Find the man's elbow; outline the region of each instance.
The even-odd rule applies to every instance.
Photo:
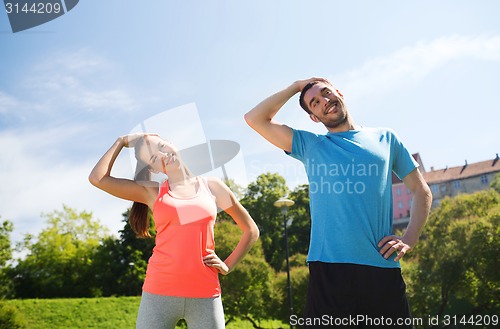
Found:
[[[425,204],[429,204],[429,208],[432,203],[433,198],[431,190],[427,184],[425,183],[423,183],[418,189],[416,194],[420,196],[425,202]]]
[[[249,112],[248,112],[244,115],[244,119],[249,126],[253,128],[255,125],[255,121],[254,114],[253,116],[251,111]]]
[[[432,202],[433,197],[432,194],[431,190],[427,184],[424,184],[424,192],[429,200]]]

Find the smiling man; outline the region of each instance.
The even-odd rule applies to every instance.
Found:
[[[310,275],[304,326],[310,328],[324,325],[321,319],[328,317],[336,323],[342,323],[349,327],[364,327],[371,325],[363,319],[385,319],[385,327],[404,328],[411,316],[400,267],[399,260],[415,246],[428,215],[432,199],[429,188],[423,179],[411,154],[391,129],[383,128],[369,128],[357,125],[349,114],[342,94],[327,80],[322,77],[296,81],[285,89],[267,98],[246,114],[245,119],[250,126],[267,140],[304,164],[309,182],[311,218],[311,236],[308,257]],[[413,195],[410,221],[403,236],[392,235],[392,172],[402,179]],[[327,132],[324,136],[291,128],[272,119],[286,102],[300,92],[300,105],[309,115],[310,119],[325,126]],[[342,321],[354,317],[361,321]]]

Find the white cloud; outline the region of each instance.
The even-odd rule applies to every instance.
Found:
[[[37,234],[45,224],[41,219],[41,213],[48,213],[54,210],[59,210],[65,204],[80,211],[84,210],[93,212],[95,217],[100,219],[102,224],[110,228],[111,232],[115,233],[123,226],[121,222],[121,215],[131,203],[112,197],[90,185],[87,178],[93,166],[98,159],[92,159],[85,162],[78,162],[67,152],[61,149],[61,144],[86,130],[86,126],[71,126],[63,127],[49,131],[25,131],[21,133],[12,131],[0,133],[0,143],[3,147],[0,159],[0,180],[2,184],[0,191],[0,215],[3,220],[11,220],[14,224],[13,240],[19,240],[22,234],[28,233]],[[122,177],[131,177],[133,169],[127,157],[121,155],[118,159],[113,173]]]
[[[139,107],[128,87],[124,84],[119,72],[111,62],[88,50],[87,49],[71,52],[54,54],[32,67],[28,68],[28,72],[22,81],[23,89],[29,92],[23,94],[33,103],[41,105],[43,113],[52,113],[60,111],[67,111],[69,107],[74,111],[130,111]]]
[[[480,36],[472,37],[455,35],[447,37],[442,37],[428,42],[422,41],[415,44],[398,50],[386,56],[370,59],[358,68],[352,70],[339,75],[332,82],[339,81],[344,85],[341,89],[348,91],[350,100],[358,99],[371,95],[378,95],[414,85],[422,81],[432,73],[452,60],[483,60],[500,61],[500,36]]]
[[[0,113],[6,113],[12,108],[19,106],[19,102],[13,97],[1,91],[0,92]]]
[[[127,91],[118,89],[112,89],[106,91],[84,90],[77,93],[71,93],[68,98],[73,104],[80,104],[84,110],[106,110],[129,111],[134,110],[138,106],[132,97],[129,96]]]
[[[96,73],[104,73],[103,70],[107,71],[111,69],[115,69],[113,63],[104,57],[100,56],[91,50],[86,48],[73,51],[59,52],[54,52],[52,53],[33,67],[37,72],[54,71],[60,71],[76,75],[84,76]]]

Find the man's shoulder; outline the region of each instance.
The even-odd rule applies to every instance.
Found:
[[[320,140],[326,138],[327,134],[322,134],[309,131],[305,130],[297,129],[292,129],[293,131],[293,135],[302,137],[304,139]]]
[[[388,142],[394,141],[399,139],[397,134],[394,129],[386,127],[363,127],[361,130],[367,134],[372,135],[374,139],[375,138],[379,139],[380,141],[385,140]]]

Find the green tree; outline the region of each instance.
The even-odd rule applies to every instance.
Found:
[[[130,209],[122,214],[123,218],[124,226],[120,233],[119,238],[109,237],[103,240],[97,250],[92,267],[92,271],[95,279],[95,286],[94,295],[103,296],[136,296],[141,294],[146,272],[148,260],[152,253],[155,241],[155,231],[153,219],[150,216],[150,233],[153,238],[149,239],[141,239],[137,238],[128,221]]]
[[[42,215],[46,220],[48,227],[42,230],[35,239],[32,235],[26,235],[24,241],[21,245],[21,252],[27,252],[27,257],[19,260],[17,265],[14,269],[14,283],[17,296],[23,298],[72,297],[90,297],[93,286],[92,274],[90,270],[93,258],[100,241],[107,237],[107,230],[96,221],[89,212],[78,212],[64,205],[62,210]]]
[[[251,183],[248,187],[244,197],[241,201],[242,205],[246,208],[260,229],[260,237],[264,251],[264,255],[267,262],[276,270],[280,267],[285,257],[283,218],[280,210],[273,205],[276,200],[288,194],[288,189],[284,178],[278,174],[265,173],[258,176],[255,182]]]
[[[151,256],[153,248],[155,245],[155,241],[156,231],[154,223],[154,219],[151,212],[149,214],[150,224],[149,233],[154,238],[137,238],[135,233],[132,229],[129,223],[129,218],[130,208],[124,213],[122,214],[123,218],[122,220],[124,224],[123,229],[119,231],[120,235],[120,242],[123,246],[127,246],[129,250],[128,253],[133,253],[134,250],[138,250],[141,251],[141,259],[147,262]]]
[[[306,255],[296,254],[290,258],[290,279],[292,290],[293,314],[290,314],[290,310],[288,296],[287,276],[286,269],[278,273],[273,282],[275,294],[272,307],[270,308],[272,317],[280,320],[286,323],[290,322],[290,315],[294,315],[303,316],[305,313],[305,304],[306,300],[309,275],[309,270],[305,262]]]
[[[295,202],[293,206],[289,208],[288,213],[289,217],[294,219],[288,229],[290,255],[299,254],[307,254],[309,247],[311,224],[311,219],[309,203],[309,185],[305,184],[297,186],[289,195],[289,198]],[[301,265],[305,265],[305,263]]]
[[[244,195],[244,188],[243,188],[232,179],[225,179],[224,182],[230,189],[239,201]]]
[[[12,292],[12,281],[8,274],[9,269],[8,264],[12,257],[12,250],[10,238],[10,234],[13,230],[13,226],[12,222],[5,220],[0,226],[0,299],[9,296]]]
[[[494,178],[490,185],[497,193],[500,193],[500,173],[497,173]]]
[[[270,266],[265,262],[260,241],[257,242],[241,262],[237,265],[233,271],[226,276],[220,276],[222,292],[222,296],[227,324],[236,318],[240,318],[248,320],[257,328],[259,327],[259,320],[269,319],[269,302],[271,297],[272,289],[271,284],[274,272]],[[239,228],[236,224],[226,221],[216,223],[215,230],[216,252],[221,259],[225,259],[235,248],[242,234]]]
[[[498,256],[500,252],[500,195],[493,190],[488,190],[469,195],[461,195],[443,200],[430,216],[421,240],[404,263],[405,276],[408,280],[408,293],[415,316],[427,318],[428,315],[455,315],[500,314],[500,271],[500,262]]]

